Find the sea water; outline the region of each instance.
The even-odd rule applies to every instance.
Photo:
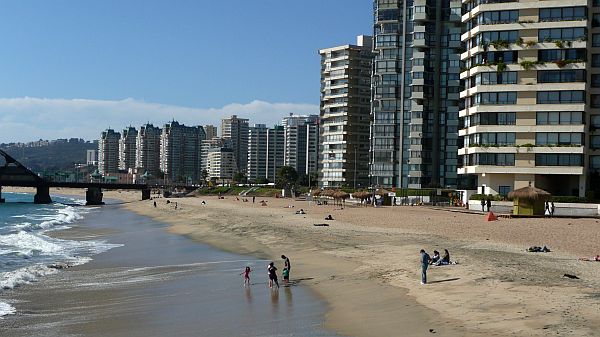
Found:
[[[58,272],[57,267],[80,265],[90,260],[92,256],[117,246],[103,241],[79,241],[58,239],[48,236],[49,232],[68,228],[69,224],[81,219],[86,213],[95,212],[97,208],[82,207],[85,201],[66,197],[53,197],[56,203],[44,205],[33,204],[33,195],[24,193],[2,193],[7,202],[0,205],[0,292],[39,280],[43,276]],[[15,308],[9,303],[0,301],[0,317],[15,313]]]

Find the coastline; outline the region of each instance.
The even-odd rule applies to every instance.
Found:
[[[227,251],[272,259],[281,265],[279,257],[283,252],[292,259],[292,278],[316,291],[328,304],[329,310],[325,316],[325,327],[349,336],[396,336],[400,330],[404,335],[421,336],[431,335],[430,329],[441,336],[496,336],[517,335],[540,336],[560,335],[577,336],[600,336],[600,319],[598,315],[599,264],[577,261],[577,256],[593,254],[598,242],[597,219],[502,220],[494,223],[483,223],[482,216],[447,212],[417,207],[401,207],[380,209],[351,207],[341,210],[333,206],[317,206],[287,199],[268,199],[266,207],[241,202],[232,197],[222,200],[212,197],[169,199],[179,204],[177,210],[163,199],[156,199],[158,206],[155,210],[151,201],[136,201],[138,196],[127,193],[107,192],[106,197],[122,199],[124,208],[170,225],[169,231]],[[430,285],[419,286],[418,250],[423,247],[428,250],[448,248],[458,265],[429,268]],[[553,251],[547,254],[524,253],[526,245],[548,245]],[[313,223],[323,223],[324,214],[332,214],[336,220],[327,227],[313,227]],[[561,276],[566,273],[577,275],[581,279],[575,281]],[[293,213],[303,207],[308,214],[299,216]]]

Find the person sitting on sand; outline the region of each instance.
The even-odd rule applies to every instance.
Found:
[[[201,203],[203,205],[207,204],[205,203],[207,202],[203,200]]]
[[[450,264],[450,255],[448,250],[446,249],[444,249],[444,254],[442,258],[435,264],[438,266],[442,265],[446,265]]]
[[[330,213],[329,215],[325,217],[325,220],[334,220],[334,219]]]
[[[304,210],[302,209],[298,210],[300,211],[296,211],[296,214],[306,214]]]
[[[440,258],[440,253],[436,250],[433,251],[433,256],[431,258],[429,263],[431,264],[435,264],[439,261],[441,257]]]
[[[249,275],[251,271],[251,268],[248,266],[246,266],[245,269],[240,275],[244,275],[244,285],[250,285],[250,279]]]
[[[579,258],[579,260],[584,261],[591,261],[600,262],[600,255],[595,255],[597,256],[589,257],[590,258],[586,257]]]
[[[278,280],[276,270],[277,272],[277,268],[274,266],[274,262],[270,262],[270,263],[267,268],[268,272],[269,282],[269,287],[272,288],[274,283],[279,289],[279,287]]]

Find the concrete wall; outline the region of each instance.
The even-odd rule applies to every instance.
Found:
[[[574,203],[555,203],[555,215],[560,216],[600,216],[600,204]],[[513,209],[513,203],[510,201],[492,201],[492,212],[499,214],[511,214]],[[481,205],[479,200],[469,200],[469,209],[474,210],[481,211]]]

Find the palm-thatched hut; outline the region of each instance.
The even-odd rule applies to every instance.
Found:
[[[513,215],[544,215],[546,201],[550,200],[551,196],[549,192],[543,190],[532,186],[529,186],[512,191],[508,194],[508,198],[513,200]]]
[[[382,205],[387,206],[391,206],[392,204],[392,197],[389,195],[394,192],[390,192],[390,191],[380,188],[382,189],[377,189],[375,192],[375,194],[380,196],[382,199]]]
[[[364,191],[360,191],[352,193],[352,197],[360,200],[361,204],[372,195],[370,192]],[[366,202],[365,205],[366,207]]]
[[[339,202],[340,205],[345,204],[345,200],[349,198],[350,194],[346,192],[342,191],[337,191],[333,194],[334,200],[340,201]]]

